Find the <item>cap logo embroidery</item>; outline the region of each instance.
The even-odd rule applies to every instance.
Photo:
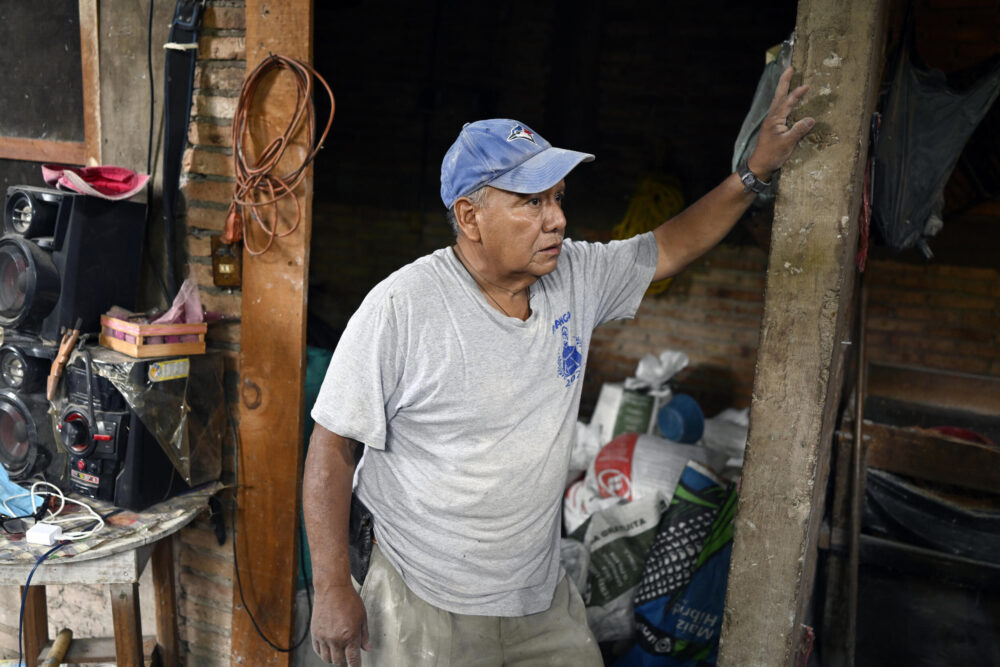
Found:
[[[532,143],[536,143],[534,139],[532,131],[526,129],[520,125],[516,125],[511,131],[507,139],[508,142],[518,139],[526,139]]]

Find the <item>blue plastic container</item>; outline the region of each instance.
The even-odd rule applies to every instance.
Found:
[[[658,423],[661,434],[667,439],[677,442],[691,444],[700,440],[704,432],[705,418],[703,412],[695,399],[687,394],[675,394],[667,404],[660,408],[658,415]]]

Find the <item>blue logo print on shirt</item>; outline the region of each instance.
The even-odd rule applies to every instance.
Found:
[[[582,369],[582,339],[577,335],[571,342],[568,327],[564,325],[570,320],[571,316],[569,311],[554,322],[552,332],[554,333],[561,328],[562,344],[561,352],[558,362],[558,376],[566,380],[566,387],[570,386],[579,376]]]

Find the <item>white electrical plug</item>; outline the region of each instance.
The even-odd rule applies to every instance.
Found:
[[[38,522],[26,531],[26,539],[27,543],[49,546],[53,545],[62,538],[62,528],[58,525],[42,522]]]

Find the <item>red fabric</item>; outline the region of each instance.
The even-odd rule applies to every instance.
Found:
[[[139,192],[147,183],[149,176],[122,167],[112,166],[75,167],[51,164],[44,164],[42,168],[43,179],[51,186],[84,194],[112,200],[127,199]]]

